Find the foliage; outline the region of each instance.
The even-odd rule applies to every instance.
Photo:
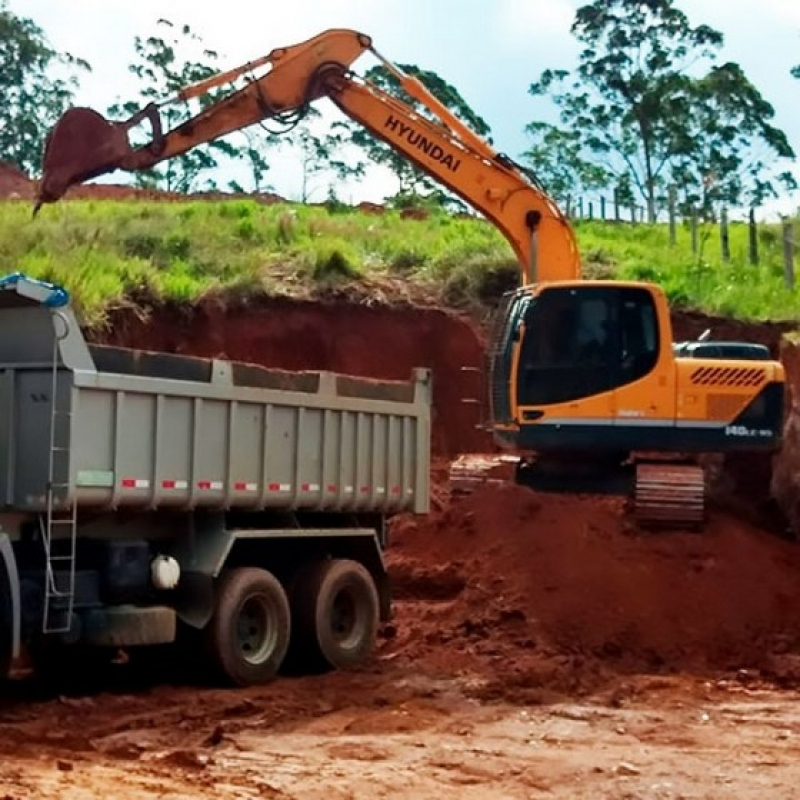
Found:
[[[532,122],[525,127],[533,142],[522,157],[532,169],[549,194],[558,199],[560,203],[566,206],[567,198],[584,190],[601,189],[607,187],[611,178],[609,171],[586,158],[582,136],[578,129],[566,129],[543,122]]]
[[[741,203],[757,207],[771,197],[777,197],[776,183],[789,190],[796,188],[794,177],[787,170],[775,175],[771,170],[776,158],[791,159],[794,154],[785,134],[770,123],[775,115],[774,109],[763,97],[737,64],[725,63],[710,70],[707,75],[691,84],[692,112],[686,121],[686,133],[689,144],[672,162],[672,178],[684,188],[684,202],[698,208],[704,216],[711,218],[716,207]]]
[[[202,41],[188,25],[177,27],[168,20],[160,19],[157,24],[164,36],[134,37],[136,61],[128,67],[141,84],[139,99],[115,103],[108,111],[113,117],[132,116],[143,106],[149,103],[162,103],[190,85],[216,74],[218,54],[212,50],[202,48]],[[214,189],[216,185],[209,175],[219,166],[217,155],[237,155],[237,150],[223,137],[172,158],[151,170],[135,173],[134,179],[137,185],[184,193],[201,189]],[[171,103],[160,108],[164,131],[171,130],[194,114],[189,103]],[[257,184],[266,169],[266,164],[254,148],[247,148]],[[179,53],[200,47],[200,60],[181,60]],[[212,102],[218,94],[208,93],[202,100],[203,107]]]
[[[67,108],[78,85],[78,73],[90,70],[88,63],[67,53],[60,53],[53,49],[41,28],[31,19],[15,16],[8,8],[5,0],[0,0],[0,112],[0,159],[9,162],[28,174],[38,174],[47,131]]]
[[[350,158],[346,147],[350,137],[350,130],[346,123],[337,120],[323,132],[319,131],[320,112],[313,108],[306,108],[304,114],[304,118],[282,139],[281,144],[291,148],[300,156],[297,160],[301,169],[301,187],[299,200],[304,203],[308,202],[321,187],[318,179],[325,174],[328,178],[327,194],[329,201],[336,196],[332,181],[341,181],[346,179],[363,177],[367,166],[362,160]]]
[[[47,208],[34,220],[26,202],[0,201],[0,273],[18,270],[64,284],[75,296],[86,321],[101,321],[106,310],[142,297],[195,302],[209,292],[228,291],[306,296],[329,286],[358,284],[369,294],[372,281],[385,296],[387,281],[395,281],[399,295],[415,290],[421,296],[459,306],[489,304],[516,283],[517,269],[507,243],[492,225],[479,218],[454,217],[439,210],[424,219],[406,219],[397,211],[369,215],[353,210],[283,204],[265,205],[252,200],[234,199],[222,201],[128,202],[74,200]],[[798,318],[800,299],[784,286],[780,229],[764,226],[760,235],[761,266],[748,264],[747,226],[731,223],[731,263],[721,263],[717,226],[702,225],[700,255],[692,255],[688,228],[679,228],[677,247],[670,248],[667,226],[580,222],[576,226],[587,277],[646,279],[660,283],[674,303],[753,319]]]
[[[535,141],[530,155],[540,172],[549,172],[571,187],[584,178],[586,164],[597,161],[611,181],[636,189],[646,203],[649,219],[654,221],[668,184],[676,180],[690,182],[686,200],[738,203],[757,202],[775,192],[775,177],[770,171],[774,159],[794,156],[784,134],[769,123],[775,112],[736,64],[713,65],[723,35],[706,25],[692,26],[685,14],[674,6],[673,0],[596,0],[579,8],[571,30],[583,47],[575,74],[547,69],[529,89],[534,96],[550,95],[559,109],[560,127],[538,123],[528,128]],[[552,165],[564,157],[572,160],[568,168]],[[783,173],[776,178],[783,182],[787,176]]]
[[[348,122],[347,126],[350,141],[364,151],[372,162],[387,167],[398,180],[398,194],[403,195],[409,194],[424,195],[431,193],[435,186],[434,182],[395,149],[377,139],[365,129],[355,122]],[[448,110],[480,136],[489,138],[490,126],[468,104],[455,87],[434,72],[421,69],[416,65],[398,65],[402,72],[421,82]],[[386,92],[399,99],[416,113],[429,118],[437,118],[424,105],[412,97],[402,88],[398,75],[383,64],[371,68],[365,75],[365,79],[381,91]]]

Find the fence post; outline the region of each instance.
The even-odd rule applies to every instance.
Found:
[[[588,216],[589,220],[593,220],[594,219],[594,215],[593,211],[594,205],[592,201],[588,201]]]
[[[584,216],[584,201],[582,195],[578,200],[578,218],[583,220]]]
[[[698,215],[696,207],[692,207],[690,221],[692,253],[696,255],[698,252]]]
[[[793,226],[791,219],[784,217],[782,221],[785,281],[788,288],[794,289],[795,285],[794,258]]]
[[[636,204],[632,204],[630,208],[630,213],[631,221],[634,225],[637,221],[637,209],[635,205]]]
[[[614,205],[614,217],[616,222],[620,222],[621,218],[621,212],[618,189],[615,186],[614,191],[613,201]]]
[[[749,210],[748,228],[749,238],[749,262],[753,265],[757,265],[759,262],[758,245],[757,226],[755,216],[755,210],[753,206]]]
[[[670,246],[674,247],[677,242],[676,213],[676,198],[677,192],[675,186],[669,186],[668,204],[669,224],[669,238]]]
[[[601,196],[600,201],[600,219],[605,221],[606,217],[606,200],[604,196]]]
[[[567,219],[572,219],[572,196],[568,195],[566,199],[565,208],[565,212]]]
[[[721,211],[720,220],[720,228],[721,250],[722,258],[723,262],[728,263],[730,260],[730,248],[729,241],[728,218],[727,208],[723,208]]]

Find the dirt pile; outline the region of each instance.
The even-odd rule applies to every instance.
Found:
[[[345,302],[320,303],[268,298],[239,308],[221,307],[208,302],[189,309],[173,309],[146,321],[131,315],[118,315],[102,339],[110,344],[201,356],[230,358],[288,370],[330,370],[369,378],[407,380],[416,366],[433,369],[433,441],[435,453],[446,454],[492,449],[489,437],[475,428],[480,420],[480,408],[463,400],[483,396],[482,375],[463,371],[463,367],[483,369],[483,347],[478,328],[465,318],[441,310],[415,307],[368,306]]]
[[[546,496],[512,484],[486,485],[465,498],[446,500],[439,491],[439,509],[425,519],[399,517],[392,526],[390,562],[404,625],[399,626],[397,647],[405,657],[434,662],[453,672],[477,663],[495,669],[497,689],[546,687],[571,690],[600,679],[605,671],[768,668],[771,655],[800,644],[800,549],[728,516],[714,515],[704,533],[643,533],[627,525],[619,498]]]
[[[34,183],[21,171],[16,167],[8,162],[0,161],[0,198],[11,199],[32,199],[34,192]]]

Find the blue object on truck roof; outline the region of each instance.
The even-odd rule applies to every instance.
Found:
[[[69,293],[61,286],[32,278],[20,272],[16,272],[0,278],[0,290],[16,289],[19,294],[39,302],[46,307],[55,308],[66,306],[70,301]]]

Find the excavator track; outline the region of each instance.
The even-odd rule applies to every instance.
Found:
[[[705,477],[703,468],[694,464],[643,463],[637,465],[633,498],[633,514],[638,524],[647,527],[678,527],[683,526],[698,527],[703,525],[705,518]]]

